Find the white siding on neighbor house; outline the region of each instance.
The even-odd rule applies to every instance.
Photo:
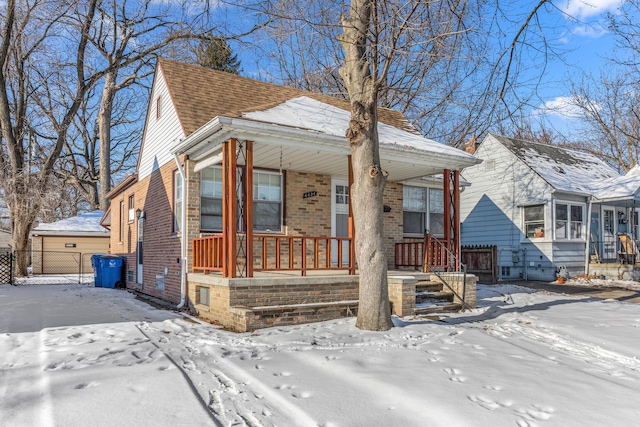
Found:
[[[472,184],[461,193],[461,235],[462,245],[497,245],[499,254],[499,274],[504,278],[527,278],[531,280],[554,280],[557,266],[566,265],[573,274],[584,271],[584,253],[585,243],[581,241],[553,241],[554,224],[552,200],[555,198],[569,202],[585,202],[585,197],[566,194],[554,195],[553,188],[528,166],[490,135],[481,145],[476,154],[484,162],[466,169],[462,172],[463,178]],[[527,239],[522,218],[524,205],[545,204],[545,238]],[[509,277],[505,276],[501,267],[508,267]],[[588,224],[585,207],[585,226]]]
[[[173,105],[161,68],[158,68],[156,73],[151,97],[147,113],[147,117],[142,145],[142,149],[138,171],[138,179],[141,180],[152,173],[152,172],[173,159],[169,148],[175,144],[185,136],[178,118],[177,113]],[[161,99],[161,113],[160,118],[156,118],[156,103],[159,96]]]
[[[464,179],[472,184],[461,193],[461,213],[462,229],[461,236],[463,245],[492,245],[517,247],[524,238],[524,232],[522,231],[521,206],[548,202],[551,195],[549,186],[536,174],[493,138],[487,138],[479,148],[476,155],[485,162],[465,169],[462,173]],[[487,165],[495,164],[492,170],[488,170]],[[550,210],[545,217],[549,219]],[[551,226],[550,222],[545,227]]]

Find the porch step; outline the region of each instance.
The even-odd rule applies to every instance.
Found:
[[[428,292],[416,292],[416,304],[420,304],[422,302],[431,301],[435,302],[442,301],[453,301],[454,294],[450,291],[440,290],[442,291]]]
[[[418,281],[416,284],[416,292],[437,292],[442,290],[443,289],[443,285],[441,282],[428,280],[424,280],[422,281]]]
[[[461,310],[461,303],[453,303],[454,295],[450,290],[444,288],[442,282],[430,281],[419,281],[416,285],[416,304],[415,315],[427,315],[432,313],[453,312]]]
[[[462,309],[462,305],[460,303],[456,303],[450,302],[451,303],[446,303],[430,305],[420,306],[416,306],[415,315],[426,315],[435,313],[452,312],[456,312]]]

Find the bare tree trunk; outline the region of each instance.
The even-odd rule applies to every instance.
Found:
[[[345,66],[340,69],[340,73],[345,82],[350,97],[351,109],[351,119],[346,135],[351,148],[354,182],[351,191],[355,225],[356,253],[359,270],[359,305],[356,326],[361,329],[378,331],[387,330],[392,327],[388,290],[387,261],[383,235],[383,192],[386,182],[387,173],[381,169],[377,128],[377,87],[372,77],[367,56],[367,39],[370,23],[372,5],[370,0],[353,0],[351,4],[350,18],[342,21],[343,33],[339,39],[345,52]]]
[[[111,128],[111,120],[114,100],[116,92],[116,84],[117,70],[109,73],[105,76],[104,87],[102,94],[100,110],[98,114],[99,137],[100,143],[99,169],[100,183],[100,209],[104,211],[107,209],[109,201],[107,195],[111,189],[111,159],[110,154],[111,146],[111,136],[110,132]]]

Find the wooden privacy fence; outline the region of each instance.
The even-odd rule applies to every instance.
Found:
[[[260,235],[254,234],[252,242],[253,264],[253,271],[300,271],[304,277],[308,271],[329,270],[347,270],[353,275],[356,269],[353,243],[352,239],[345,237]],[[207,273],[213,271],[223,271],[225,260],[223,235],[217,235],[193,239],[193,272],[199,271]],[[237,256],[238,271],[245,271],[246,259],[242,250]],[[243,244],[244,235],[238,234],[239,247]]]
[[[484,245],[486,246],[463,246],[461,249],[461,257],[462,261],[467,267],[467,272],[478,276],[479,280],[485,282],[496,283],[498,279],[498,251],[497,246]]]

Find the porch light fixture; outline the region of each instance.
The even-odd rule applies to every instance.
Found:
[[[145,212],[140,209],[136,209],[136,218],[140,219],[144,219],[146,216]]]

